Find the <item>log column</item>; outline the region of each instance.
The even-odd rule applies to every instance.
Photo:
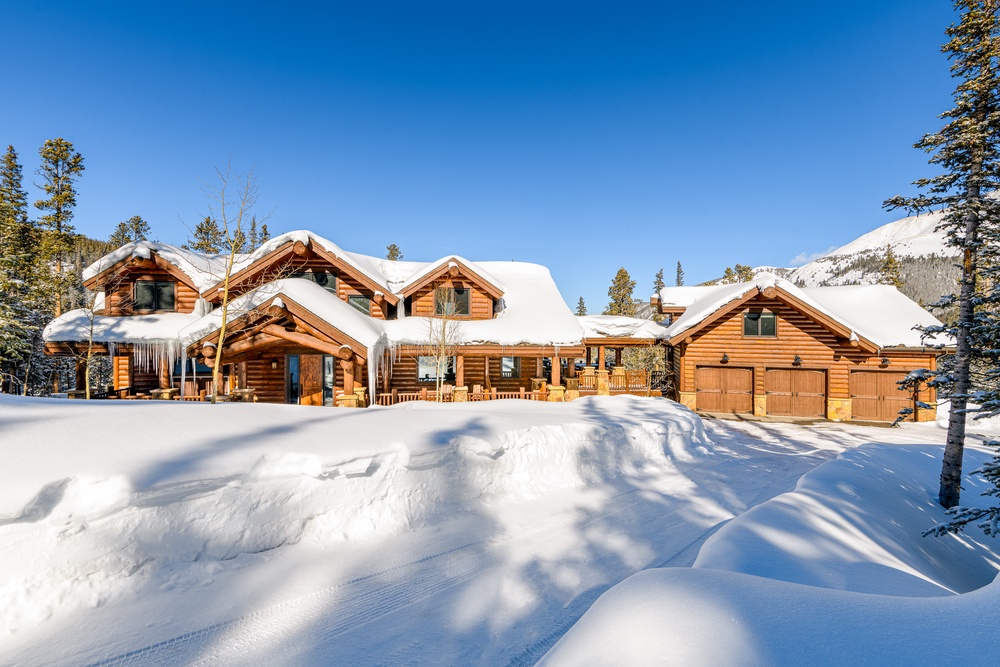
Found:
[[[597,366],[598,370],[606,370],[606,355],[605,348],[602,344],[602,346],[598,346],[598,362]]]
[[[551,378],[551,384],[557,386],[561,386],[561,360],[559,356],[555,356],[551,358],[552,363]]]
[[[456,377],[456,387],[465,387],[464,366],[464,355],[456,355],[455,369]]]

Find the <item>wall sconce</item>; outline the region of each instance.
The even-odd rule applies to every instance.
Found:
[[[795,355],[792,361],[792,365],[796,367],[801,366],[802,362],[801,358],[799,355]]]
[[[889,366],[891,362],[889,358],[885,356],[884,355],[881,359],[881,364],[884,366]]]
[[[271,369],[275,371],[278,367],[278,360],[275,358],[271,360]]]
[[[729,362],[729,358],[727,353],[724,353],[721,359],[721,364],[725,364]]]

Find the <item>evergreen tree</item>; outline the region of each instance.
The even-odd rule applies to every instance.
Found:
[[[271,237],[267,227],[267,223],[263,223],[260,228],[258,236],[258,247],[268,242]]]
[[[583,316],[587,315],[587,309],[583,297],[579,297],[576,313],[577,316]]]
[[[72,143],[61,138],[46,141],[40,150],[41,164],[36,173],[43,180],[39,185],[48,198],[35,201],[35,207],[44,212],[38,222],[43,233],[41,248],[42,257],[53,262],[55,271],[53,279],[56,317],[62,313],[62,297],[67,281],[63,267],[64,258],[71,248],[74,229],[71,224],[76,203],[75,182],[85,169],[82,156],[79,152],[75,152]]]
[[[744,265],[737,263],[734,268],[726,267],[723,277],[719,282],[722,284],[730,284],[748,282],[752,281],[754,277],[753,269],[748,265]]]
[[[620,268],[614,278],[607,294],[611,299],[603,314],[608,315],[616,315],[634,317],[636,313],[636,307],[633,297],[633,293],[636,283],[624,268]]]
[[[680,261],[677,262],[675,285],[678,286],[684,286],[684,272]]]
[[[33,338],[47,318],[44,308],[44,292],[40,283],[40,265],[36,256],[38,236],[37,231],[28,218],[27,196],[23,188],[22,170],[14,146],[9,146],[0,164],[0,391],[14,394],[17,381],[24,382],[19,371],[31,355]]]
[[[108,243],[114,249],[125,245],[129,243],[147,240],[151,232],[150,225],[140,216],[136,215],[131,217],[126,221],[119,222],[113,233],[109,238]]]
[[[899,291],[906,284],[901,275],[901,268],[897,257],[894,253],[891,245],[888,245],[880,268],[879,284],[895,286]]]
[[[222,251],[225,240],[225,235],[215,219],[211,216],[206,216],[204,220],[196,225],[191,238],[183,247],[187,249],[209,254],[216,254]]]
[[[387,249],[386,259],[394,261],[403,260],[403,255],[399,248],[396,244],[391,244],[386,247]]]
[[[660,291],[665,287],[664,276],[664,270],[662,267],[655,275],[654,279],[653,292],[654,294],[659,295]]]
[[[941,130],[924,135],[914,146],[932,155],[928,161],[940,170],[939,175],[914,181],[926,192],[915,197],[895,196],[884,203],[888,209],[905,208],[919,212],[940,206],[946,207],[942,225],[947,232],[950,244],[962,252],[962,275],[957,294],[943,300],[943,304],[958,302],[958,318],[954,325],[944,328],[955,335],[956,349],[950,374],[941,380],[950,384],[950,417],[940,481],[939,502],[946,508],[956,508],[960,499],[967,408],[972,388],[970,368],[977,339],[996,339],[998,327],[996,321],[997,282],[991,279],[986,293],[976,289],[981,270],[992,279],[1000,272],[996,254],[1000,248],[1000,203],[989,195],[1000,188],[1000,15],[1000,0],[956,0],[955,7],[960,13],[960,21],[946,29],[949,40],[942,48],[952,62],[951,73],[959,81],[954,93],[954,107],[940,115],[947,121]],[[981,396],[985,408],[991,405],[989,396]],[[994,402],[992,409],[1000,412],[1000,402]]]
[[[722,284],[730,284],[738,282],[735,271],[730,267],[726,267],[724,271],[723,277],[718,281]]]

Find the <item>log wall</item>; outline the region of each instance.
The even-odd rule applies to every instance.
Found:
[[[177,280],[178,279],[163,269],[147,269],[125,268],[119,275],[112,284],[105,287],[105,309],[104,314],[111,316],[132,315],[151,311],[136,311],[133,307],[134,299],[133,292],[135,281],[150,281],[173,282],[175,286],[175,310],[166,312],[191,313],[199,296],[198,292],[190,286]]]
[[[409,297],[412,315],[431,317],[435,316],[435,290],[439,287],[466,288],[470,289],[470,316],[454,316],[454,319],[469,319],[480,320],[493,318],[494,301],[486,292],[464,277],[459,276],[455,278],[443,277],[433,281],[415,292]]]

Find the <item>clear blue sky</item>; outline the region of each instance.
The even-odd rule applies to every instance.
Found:
[[[0,144],[14,144],[29,180],[38,164],[37,150],[47,138],[65,137],[85,156],[74,225],[82,233],[106,239],[118,222],[138,213],[151,223],[156,240],[181,244],[208,207],[200,181],[211,180],[216,164],[256,169],[272,233],[308,227],[350,250],[382,256],[388,243],[397,243],[409,260],[431,260],[453,252],[474,260],[520,260],[547,264],[571,306],[582,294],[592,314],[605,307],[607,287],[621,265],[638,281],[636,295],[645,298],[660,267],[671,285],[677,260],[683,261],[688,285],[714,278],[733,263],[791,265],[794,259],[835,247],[899,216],[881,211],[881,202],[930,172],[925,156],[911,146],[924,133],[938,128],[953,86],[940,45],[955,16],[947,0],[843,0],[839,2],[505,2],[485,0],[325,3],[0,2],[5,61],[0,119]]]

